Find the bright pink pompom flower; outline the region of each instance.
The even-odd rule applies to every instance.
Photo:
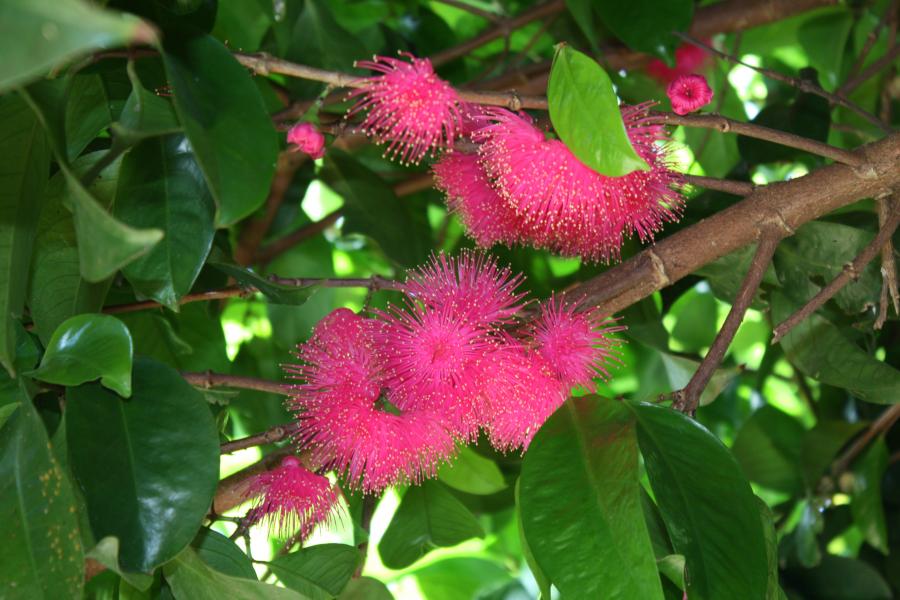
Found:
[[[288,143],[294,145],[295,149],[303,152],[315,160],[324,157],[324,151],[325,139],[323,134],[319,132],[313,124],[306,122],[296,124],[288,131],[287,138]]]
[[[287,537],[297,532],[305,539],[317,525],[329,520],[337,503],[338,497],[333,485],[324,477],[311,472],[302,466],[299,459],[294,456],[287,456],[282,461],[279,467],[256,476],[248,487],[247,496],[256,498],[253,506],[247,516],[251,523],[266,522],[277,535]]]
[[[389,142],[386,154],[399,159],[401,163],[419,163],[428,152],[440,147],[450,147],[460,134],[462,117],[461,101],[455,89],[436,75],[428,58],[420,59],[402,52],[410,61],[387,57],[375,57],[373,61],[358,61],[357,66],[381,73],[381,75],[364,78],[362,86],[350,96],[362,96],[347,114],[351,116],[363,110],[369,111],[360,127],[368,134],[375,137],[378,142]]]
[[[308,342],[300,347],[298,355],[306,364],[286,367],[287,371],[305,382],[295,386],[288,406],[297,413],[297,429],[293,439],[301,449],[309,452],[311,463],[322,469],[333,469],[345,476],[350,487],[368,492],[379,492],[389,485],[419,481],[434,474],[438,465],[455,453],[454,439],[447,430],[443,416],[419,410],[407,410],[399,414],[387,411],[381,399],[386,383],[380,367],[383,361],[376,343],[376,332],[383,325],[378,321],[362,317],[346,309],[338,309],[319,322]],[[385,399],[398,405],[390,396]]]
[[[622,108],[622,115],[630,141],[637,152],[650,166],[650,171],[636,171],[621,177],[605,177],[581,163],[560,140],[545,138],[544,133],[524,118],[503,109],[495,109],[490,112],[491,124],[475,132],[473,138],[480,146],[481,164],[492,187],[517,217],[520,237],[534,245],[568,256],[578,256],[591,261],[610,261],[618,258],[624,236],[637,233],[642,241],[651,240],[664,222],[678,220],[683,201],[676,189],[681,183],[681,176],[669,168],[665,148],[655,143],[664,137],[663,126],[647,123],[648,104]]]
[[[667,95],[671,102],[673,110],[676,114],[684,115],[697,110],[706,105],[713,99],[713,93],[704,76],[695,74],[681,75],[669,84],[666,91]]]
[[[610,359],[616,358],[613,348],[617,343],[610,335],[625,328],[599,316],[595,310],[578,310],[578,305],[556,298],[552,298],[541,306],[541,314],[531,325],[533,338],[537,351],[551,367],[556,377],[568,387],[580,386],[589,390],[594,389],[593,378],[599,375],[605,379],[609,376],[607,365]]]

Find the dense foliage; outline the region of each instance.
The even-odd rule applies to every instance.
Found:
[[[900,314],[896,274],[898,153],[897,3],[886,0],[831,2],[632,0],[621,2],[498,0],[0,0],[0,538],[0,598],[283,599],[490,598],[888,599],[900,594],[900,434],[891,427],[900,415]],[[314,531],[288,519],[275,528],[244,517],[279,464],[294,469],[310,457],[291,443],[307,404],[286,401],[298,347],[335,308],[386,316],[401,300],[397,282],[436,253],[459,257],[476,246],[472,233],[432,180],[431,140],[405,157],[353,130],[364,118],[341,85],[365,73],[353,63],[402,51],[431,58],[438,75],[461,91],[517,91],[479,97],[529,117],[589,170],[612,178],[647,171],[661,190],[684,183],[668,167],[693,177],[649,223],[672,254],[639,254],[653,242],[638,223],[582,254],[611,264],[554,255],[583,245],[536,235],[488,250],[498,263],[525,275],[526,313],[559,294],[586,299],[623,327],[607,377],[582,385],[541,425],[498,444],[489,431],[450,446],[411,483],[359,487],[326,468],[318,471],[340,487],[319,492],[335,508]],[[837,211],[782,219],[771,257],[764,251],[770,223],[728,224],[702,243],[714,249],[757,226],[743,248],[695,263],[684,249],[703,220],[774,196],[827,170],[872,192],[831,202]],[[757,127],[738,137],[732,128],[671,115],[665,87],[679,72],[703,74],[714,95],[705,110]],[[617,106],[653,101],[670,124],[665,169],[624,128],[645,119]],[[751,294],[739,328],[691,404],[691,385],[741,291]],[[299,120],[327,133],[325,147],[300,152],[284,135]],[[846,284],[786,332],[775,328],[835,279]],[[743,289],[754,264],[762,270],[759,284]],[[651,263],[659,277],[628,278]],[[873,142],[882,154],[848,152]],[[802,193],[826,196],[835,190],[820,185]],[[520,392],[492,389],[498,402]],[[870,260],[849,264],[871,246]],[[405,410],[385,401],[384,415]]]

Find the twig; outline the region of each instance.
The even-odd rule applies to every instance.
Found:
[[[784,233],[773,228],[762,233],[754,256],[740,288],[724,323],[699,367],[685,388],[676,394],[673,408],[692,415],[699,403],[700,396],[721,363],[730,344],[743,320],[744,314],[754,298],[778,244]]]
[[[291,436],[296,431],[296,425],[292,424],[284,424],[269,429],[263,432],[228,442],[224,443],[220,446],[220,450],[221,454],[228,454],[248,448],[275,443],[283,440]]]
[[[779,342],[789,331],[823,305],[852,280],[856,281],[866,266],[876,255],[890,238],[900,222],[900,210],[894,209],[875,237],[860,253],[854,260],[844,266],[842,271],[803,306],[777,325],[773,330],[772,344]]]
[[[879,313],[873,329],[880,330],[888,316],[889,302],[892,302],[895,314],[900,315],[900,293],[898,287],[897,273],[892,240],[890,236],[881,249],[881,263],[882,287],[879,305]],[[900,211],[896,198],[892,196],[877,199],[879,220],[879,227],[884,228],[892,211]]]
[[[307,278],[296,278],[270,277],[269,280],[278,284],[290,286],[304,287],[310,285],[317,284],[332,288],[348,288],[363,287],[373,290],[398,290],[402,289],[402,282],[385,278],[378,275],[374,275],[368,278],[337,278],[329,279]]]
[[[893,14],[897,3],[896,0],[892,0],[879,20],[875,27],[867,36],[863,47],[850,69],[848,79],[836,91],[837,94],[844,95],[852,91],[852,88],[848,88],[848,82],[857,75],[865,63],[865,61],[875,44],[883,29],[889,20],[892,20]]]
[[[739,196],[746,196],[751,194],[756,190],[757,186],[750,182],[723,179],[685,174],[683,176],[686,182],[694,186],[712,190],[720,191]]]
[[[879,119],[855,103],[842,96],[826,91],[815,82],[795,77],[788,76],[773,70],[748,64],[736,57],[713,47],[684,33],[675,32],[676,36],[725,60],[748,68],[755,71],[768,78],[785,83],[803,92],[814,94],[827,99],[830,103],[842,106],[855,112],[860,116],[886,133],[890,133],[891,129]]]
[[[357,547],[360,553],[362,558],[354,574],[354,578],[361,577],[365,564],[369,542],[369,535],[372,519],[378,499],[376,495],[365,495],[362,500],[360,519],[360,527],[366,534],[366,539],[360,542]]]
[[[258,462],[238,472],[231,475],[220,481],[212,505],[212,511],[216,514],[223,514],[249,499],[248,490],[252,481],[257,475],[277,467],[285,456],[294,453],[294,449],[288,445],[282,448],[278,448],[267,454]],[[300,456],[302,462],[304,457]]]
[[[498,24],[504,21],[503,17],[500,16],[463,1],[459,0],[434,0],[437,2],[456,8],[485,19],[493,23]]]
[[[224,387],[254,390],[284,395],[290,395],[291,386],[267,380],[250,377],[215,373],[211,371],[204,372],[181,372],[182,377],[193,386],[207,389]]]
[[[862,163],[862,159],[854,153],[814,140],[786,132],[755,124],[738,121],[716,114],[680,115],[662,112],[652,112],[650,119],[658,122],[670,125],[681,125],[691,127],[714,129],[724,133],[733,133],[768,141],[781,145],[794,148],[808,152],[842,163],[853,166],[858,166]]]
[[[900,44],[895,44],[881,57],[872,63],[863,71],[845,82],[838,91],[841,93],[849,93],[853,91],[862,84],[885,68],[893,64],[900,54]]]
[[[318,221],[306,225],[288,235],[277,240],[261,248],[256,257],[255,262],[265,265],[281,254],[303,241],[320,233],[337,222],[337,220],[343,216],[343,212],[340,208],[333,211]]]
[[[830,471],[832,477],[837,478],[849,468],[855,460],[877,436],[889,430],[900,417],[900,404],[894,404],[887,408],[837,459],[833,463]]]

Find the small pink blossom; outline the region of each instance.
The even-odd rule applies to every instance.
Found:
[[[387,57],[375,57],[373,61],[360,61],[356,66],[376,71],[381,75],[365,78],[361,87],[350,96],[360,98],[347,114],[351,116],[361,111],[368,111],[361,128],[380,143],[389,142],[386,154],[402,163],[418,163],[431,150],[450,147],[459,136],[462,126],[461,100],[455,89],[436,75],[430,60],[417,58],[407,53],[400,53],[410,61]]]
[[[691,43],[684,43],[675,50],[675,68],[670,67],[659,59],[654,59],[649,62],[646,68],[647,73],[663,84],[668,84],[679,76],[702,71],[709,62],[709,56],[707,51]]]
[[[253,506],[248,514],[248,519],[251,523],[266,522],[277,535],[287,537],[299,531],[302,539],[308,537],[316,525],[329,520],[337,503],[338,495],[334,488],[327,478],[311,472],[302,466],[300,460],[295,456],[286,456],[277,468],[263,473],[255,477],[248,488],[247,495],[255,498]]]
[[[324,157],[324,151],[325,139],[323,134],[319,132],[312,123],[304,122],[295,124],[288,132],[287,137],[288,143],[294,145],[295,149],[303,152],[315,160]]]
[[[599,375],[605,379],[609,377],[607,365],[610,360],[616,358],[613,349],[617,342],[610,335],[625,328],[603,318],[594,310],[579,310],[577,305],[558,298],[552,298],[541,305],[541,313],[532,325],[532,334],[537,351],[551,367],[556,377],[568,387],[580,386],[588,390],[594,390],[593,378]]]
[[[666,91],[667,95],[671,102],[673,110],[676,114],[683,115],[693,112],[706,105],[713,99],[713,93],[704,76],[696,74],[691,74],[680,76],[669,84]]]

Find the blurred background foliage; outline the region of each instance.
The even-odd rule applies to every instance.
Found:
[[[473,244],[431,187],[398,196],[397,188],[429,169],[389,163],[375,145],[342,138],[315,163],[288,154],[279,127],[304,115],[330,124],[348,107],[341,94],[306,113],[325,86],[279,75],[253,76],[232,58],[232,51],[261,52],[316,67],[352,73],[353,60],[405,51],[434,57],[535,6],[532,2],[464,0],[484,15],[436,0],[108,0],[103,14],[76,0],[10,0],[1,10],[0,127],[4,188],[22,190],[21,199],[4,192],[3,309],[0,397],[0,511],[5,523],[23,522],[0,551],[4,597],[63,598],[81,594],[82,554],[106,566],[83,585],[85,598],[281,598],[273,588],[247,583],[260,578],[314,598],[518,599],[535,597],[549,586],[543,571],[605,570],[601,550],[571,559],[544,549],[537,564],[523,539],[517,484],[524,460],[477,444],[424,486],[389,491],[378,502],[366,533],[361,498],[348,495],[348,514],[297,549],[257,528],[229,541],[246,506],[230,507],[222,519],[204,519],[219,480],[284,451],[284,442],[218,456],[218,445],[289,422],[282,395],[249,389],[191,388],[177,372],[213,372],[276,381],[316,322],[334,308],[384,307],[393,294],[361,288],[288,287],[265,282],[264,277],[342,278],[397,277],[438,250],[455,253]],[[881,432],[852,464],[833,469],[841,451],[900,399],[900,323],[893,312],[881,330],[873,329],[883,289],[877,261],[780,344],[770,345],[772,327],[826,284],[871,241],[879,225],[873,199],[862,199],[784,239],[724,362],[704,394],[696,419],[724,443],[764,504],[768,555],[776,585],[765,597],[875,599],[900,594],[900,440],[896,429]],[[653,402],[686,384],[720,328],[753,253],[749,247],[722,258],[624,311],[621,362],[598,394]],[[618,41],[669,60],[678,42],[666,33],[686,27],[707,2],[631,0],[632,13],[611,3],[568,0],[564,7],[439,65],[438,74],[459,86],[486,87],[498,77],[523,78],[550,59],[558,40],[596,54]],[[883,25],[892,2],[854,0],[812,10],[712,40],[748,64],[815,80],[831,92],[896,45],[896,23]],[[850,149],[882,137],[880,131],[854,113],[746,68],[710,59],[702,68],[715,92],[712,110]],[[679,167],[692,174],[749,181],[762,185],[802,176],[825,165],[824,159],[768,143],[700,129],[675,128],[671,135]],[[499,260],[526,274],[529,296],[540,300],[609,268],[528,249],[494,248]],[[673,550],[650,495],[642,503],[665,596],[681,599],[685,556]],[[858,106],[897,123],[896,63],[847,94]],[[667,103],[663,85],[641,67],[610,72],[622,101]],[[662,232],[667,236],[741,200],[723,193],[691,189],[684,219]],[[148,39],[136,18],[112,16],[121,10],[155,25],[163,51],[89,53]],[[728,512],[733,500],[725,483],[700,474],[684,484],[700,486]],[[262,290],[211,301],[185,303],[192,296],[236,283]],[[727,523],[707,532],[715,545],[753,545]],[[562,475],[546,483],[551,496],[565,498],[579,483]],[[143,301],[162,306],[102,317],[102,309]],[[531,450],[554,467],[547,434]],[[273,177],[288,174],[278,202],[271,201]],[[268,220],[256,244],[247,244],[247,229]],[[687,445],[684,451],[703,467],[702,447]],[[49,42],[28,47],[26,37],[37,32]],[[328,225],[314,235],[301,234],[323,218]],[[623,249],[625,259],[641,249],[634,240]],[[369,539],[363,565],[356,546]]]

